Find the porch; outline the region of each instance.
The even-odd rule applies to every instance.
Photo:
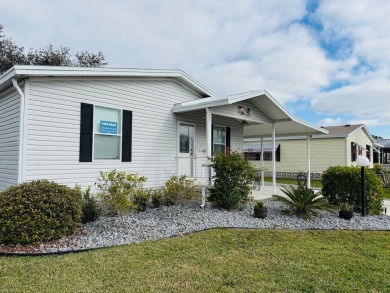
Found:
[[[310,175],[310,135],[328,133],[322,128],[311,125],[294,117],[275,100],[270,94],[265,91],[261,90],[230,96],[224,98],[210,97],[204,98],[199,100],[176,104],[172,107],[172,112],[182,117],[192,117],[201,115],[200,120],[203,124],[199,128],[204,127],[203,137],[200,139],[205,142],[205,147],[202,153],[196,152],[189,142],[189,147],[183,144],[186,154],[180,153],[181,145],[179,148],[177,159],[178,172],[186,169],[198,180],[204,180],[206,185],[211,186],[211,182],[212,174],[210,168],[212,151],[225,151],[228,146],[243,151],[243,137],[250,137],[271,138],[272,160],[272,174],[273,182],[271,188],[263,188],[262,196],[270,195],[280,193],[276,184],[276,161],[275,157],[276,145],[276,136],[303,135],[307,137],[307,171]],[[235,134],[235,140],[240,139],[235,146],[230,144],[230,127],[225,127],[220,134],[215,131],[213,124],[222,118],[234,121],[240,128],[240,135]],[[186,131],[190,143],[191,137],[192,130]],[[188,124],[178,122],[178,130],[182,126],[188,126]],[[178,135],[179,145],[182,140],[181,131]],[[189,125],[189,127],[195,129],[196,125]],[[186,158],[188,163],[186,165],[183,163]],[[310,187],[310,178],[308,181],[308,187]],[[215,141],[221,144],[216,146]],[[261,176],[264,180],[264,171]],[[196,144],[192,142],[193,146]]]

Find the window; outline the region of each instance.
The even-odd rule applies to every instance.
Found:
[[[121,110],[114,109],[95,106],[94,117],[94,159],[120,159],[121,126]]]
[[[245,151],[245,155],[248,160],[259,161],[261,160],[261,152],[258,150],[260,149],[248,149]],[[264,151],[263,161],[272,161],[272,148],[270,151],[267,146]],[[281,160],[280,149],[280,144],[276,144],[276,149],[275,154],[276,152],[275,160],[279,162]]]
[[[370,154],[371,156],[370,146],[368,145],[366,145],[366,155],[369,161],[371,161],[371,157]]]
[[[89,104],[81,103],[80,136],[80,162],[92,162],[92,156],[94,160],[122,160],[122,162],[131,162],[132,124],[132,111],[115,109],[104,107],[96,106]]]
[[[213,151],[217,152],[218,153],[222,153],[226,151],[226,128],[221,126],[214,126],[213,129]]]
[[[356,146],[354,142],[351,142],[351,160],[352,162],[356,161],[357,155],[357,150]]]

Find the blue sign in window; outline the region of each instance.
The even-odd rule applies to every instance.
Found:
[[[101,121],[100,124],[100,133],[115,134],[119,133],[118,132],[117,122],[105,121]]]

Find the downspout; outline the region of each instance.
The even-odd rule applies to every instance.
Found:
[[[16,79],[12,77],[12,83],[14,87],[20,95],[20,117],[19,126],[20,124],[19,131],[19,142],[18,169],[18,183],[22,183],[24,174],[22,174],[23,166],[23,162],[24,156],[23,152],[24,140],[24,119],[25,105],[24,107],[25,98],[24,94],[18,84]]]

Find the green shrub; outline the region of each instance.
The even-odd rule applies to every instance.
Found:
[[[359,167],[331,166],[323,174],[322,182],[323,186],[322,191],[323,195],[327,197],[330,203],[335,204],[347,203],[354,206],[354,211],[361,213],[361,171]],[[381,181],[374,171],[366,168],[365,171],[365,190],[366,210],[367,214],[376,215],[380,215],[383,207],[383,190]]]
[[[320,192],[315,194],[314,190],[306,187],[296,187],[291,185],[289,186],[284,186],[281,188],[282,192],[288,197],[277,195],[273,195],[274,199],[283,203],[287,205],[289,209],[282,211],[286,214],[294,214],[302,218],[308,219],[318,215],[318,211],[323,210],[333,211],[337,209],[337,206],[330,204],[326,198],[322,196]]]
[[[194,184],[193,180],[186,178],[188,177],[184,175],[179,177],[177,176],[173,176],[165,182],[164,197],[165,195],[165,204],[169,205],[173,205],[178,204],[183,205],[188,202],[194,199],[198,196],[200,197],[200,193]]]
[[[81,217],[82,200],[80,194],[77,190],[45,180],[27,182],[7,189],[0,193],[0,242],[11,243],[19,243],[24,244],[41,242],[59,238],[74,233],[80,223]]]
[[[215,153],[212,162],[212,166],[215,172],[215,179],[213,188],[211,190],[210,200],[215,202],[217,206],[230,210],[231,209],[237,209],[240,205],[244,204],[248,201],[251,188],[251,184],[255,178],[255,169],[244,156],[243,154],[236,151],[232,151],[228,149],[226,153]]]
[[[150,202],[151,195],[151,191],[147,189],[143,188],[138,188],[134,194],[133,199],[133,204],[135,209],[139,211],[145,211],[148,206]]]
[[[151,203],[154,208],[159,208],[165,201],[164,192],[161,190],[154,190],[151,196]]]
[[[91,197],[90,192],[91,188],[89,185],[87,188],[83,193],[80,188],[76,183],[76,185],[75,189],[79,191],[81,194],[83,199],[82,208],[82,217],[81,219],[82,223],[94,222],[94,221],[98,220],[101,212],[101,210],[95,198]]]
[[[144,182],[146,182],[147,178],[138,174],[127,174],[124,172],[119,172],[115,170],[105,172],[100,171],[100,176],[101,176],[98,180],[97,189],[98,187],[98,194],[102,199],[104,204],[108,210],[122,215],[128,212],[134,208],[133,198],[138,189],[142,188]]]

